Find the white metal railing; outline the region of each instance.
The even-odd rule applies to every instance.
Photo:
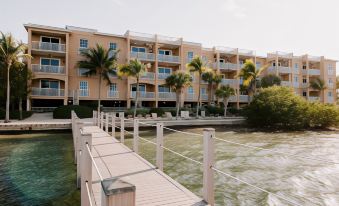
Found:
[[[201,94],[201,100],[208,100],[208,96],[210,95],[203,93],[205,94]]]
[[[293,58],[293,53],[291,53],[278,51],[276,52],[272,52],[267,54],[268,58],[274,58],[276,57],[281,58],[285,58],[289,59]]]
[[[239,102],[248,102],[249,100],[249,96],[247,95],[239,95]],[[250,100],[251,102],[251,99]]]
[[[66,49],[65,44],[56,43],[52,43],[36,41],[32,41],[32,49],[34,50],[51,51],[63,52],[67,51],[65,49],[65,47]]]
[[[161,99],[168,99],[175,100],[176,98],[176,93],[174,92],[158,92],[158,98]]]
[[[158,61],[161,62],[177,63],[180,63],[180,59],[179,56],[168,55],[158,54]]]
[[[136,59],[150,61],[154,61],[155,59],[155,54],[153,53],[137,52],[130,52],[130,57]]]
[[[304,88],[306,88],[310,85],[307,83],[301,83],[301,87]]]
[[[79,96],[82,97],[88,97],[89,95],[89,89],[79,89],[78,92]]]
[[[186,96],[186,98],[184,99],[189,100],[194,100],[195,98],[195,94],[193,93],[187,93]]]
[[[172,74],[164,73],[158,73],[157,76],[158,74],[158,79],[165,79]]]
[[[140,91],[139,93],[139,97],[145,99],[152,99],[156,96],[154,94],[156,93],[152,92],[148,92]],[[131,91],[130,93],[130,97],[133,98],[137,97],[136,96],[136,91]]]
[[[320,70],[318,69],[309,69],[308,72],[309,75],[320,75]]]
[[[118,98],[119,96],[119,92],[118,91],[114,91],[108,90],[107,93],[107,97],[112,98]]]
[[[307,75],[308,74],[308,70],[306,69],[302,69],[302,73],[303,75]]]
[[[238,65],[233,63],[227,63],[219,62],[219,68],[222,70],[238,70]],[[214,67],[216,67],[215,65]]]
[[[308,99],[309,101],[314,102],[315,102],[320,100],[320,97],[316,96],[309,96]]]
[[[286,86],[287,87],[291,86],[291,82],[289,81],[281,81],[281,86]]]
[[[182,43],[182,39],[180,38],[174,37],[170,37],[161,35],[157,35],[157,41],[160,43],[171,44],[180,45]]]
[[[32,90],[31,95],[34,96],[64,96],[64,89],[50,88],[39,88],[33,87]]]
[[[60,66],[44,65],[36,64],[32,64],[32,71],[34,72],[45,73],[49,73],[64,74],[65,72],[64,66]]]
[[[231,102],[237,102],[237,96],[235,95],[233,95],[229,97],[228,101]],[[222,98],[218,98],[215,96],[214,95],[214,99],[219,101],[223,101],[223,99]]]
[[[278,70],[279,68],[279,73],[283,73],[290,74],[291,72],[291,68],[290,67],[280,66],[279,66]]]
[[[328,83],[328,87],[329,89],[333,89],[334,87],[334,83]]]
[[[131,31],[127,31],[127,33],[126,34],[130,36],[131,40],[132,39],[143,41],[148,41],[155,42],[155,35],[153,34],[144,33]]]
[[[238,81],[235,79],[222,79],[221,82],[221,84],[236,85]]]
[[[153,72],[146,72],[141,75],[141,79],[143,79],[154,80],[155,78],[155,73]]]

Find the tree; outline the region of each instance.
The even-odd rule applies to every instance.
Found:
[[[166,78],[166,85],[173,89],[176,93],[176,117],[177,119],[179,115],[179,111],[181,103],[181,96],[183,92],[184,89],[191,84],[192,80],[191,76],[188,74],[182,71],[179,71],[173,74],[172,74]]]
[[[201,76],[202,80],[203,80],[208,83],[208,92],[209,90],[208,97],[208,105],[211,105],[212,99],[213,86],[214,80],[215,75],[216,75],[214,70],[212,69],[206,69],[202,74]]]
[[[216,74],[214,76],[213,81],[215,85],[215,88],[218,89],[219,87],[219,85],[222,81],[222,77],[217,71]],[[214,96],[211,97],[213,97],[213,101],[215,101],[214,98]],[[213,90],[213,86],[212,89]],[[212,92],[213,95],[213,91]]]
[[[30,58],[30,56],[24,52],[26,52],[26,47],[24,43],[15,41],[14,37],[10,34],[6,35],[2,33],[1,32],[0,47],[0,60],[2,69],[6,69],[6,108],[5,123],[9,122],[9,117],[10,95],[10,68],[11,70],[13,64],[23,64],[22,61],[23,58]]]
[[[316,78],[310,82],[310,87],[314,89],[319,91],[320,92],[320,96],[322,96],[324,100],[323,93],[325,92],[323,91],[327,88],[325,82],[325,81],[318,77]]]
[[[269,74],[269,75],[262,77],[260,86],[264,88],[270,87],[276,85],[278,86],[281,85],[281,78],[278,76],[273,74]]]
[[[91,49],[81,51],[81,55],[86,58],[84,59],[86,60],[81,60],[77,62],[78,67],[81,68],[87,69],[89,70],[85,73],[88,75],[94,75],[98,74],[99,76],[98,80],[99,80],[98,104],[98,113],[100,113],[101,97],[101,93],[102,79],[106,80],[107,82],[111,83],[110,76],[116,74],[117,58],[117,52],[112,49],[107,50],[102,47],[101,45],[97,44],[96,43],[96,48],[89,48]]]
[[[196,110],[196,117],[198,117],[199,113],[199,109],[201,106],[201,90],[200,92],[201,82],[202,74],[206,69],[205,65],[202,60],[199,56],[197,56],[193,58],[191,62],[187,64],[187,66],[190,72],[197,72],[199,74],[198,85],[198,102]]]
[[[134,114],[134,118],[135,118],[138,105],[139,91],[139,86],[140,78],[146,71],[146,69],[150,67],[150,65],[141,63],[138,59],[133,59],[135,60],[131,60],[129,64],[123,65],[119,68],[119,75],[122,76],[126,76],[135,77],[136,79],[136,90],[135,101]]]
[[[218,89],[216,91],[216,95],[218,98],[222,98],[223,99],[224,109],[224,117],[226,117],[227,110],[229,99],[232,95],[235,95],[235,91],[234,88],[233,88],[228,85],[224,85],[222,86]]]
[[[249,93],[249,99],[251,94],[252,95],[256,94],[257,88],[257,80],[260,75],[268,68],[268,65],[262,67],[258,69],[251,59],[247,60],[246,60],[244,65],[240,72],[236,77],[242,77],[243,79],[243,84],[247,89]]]

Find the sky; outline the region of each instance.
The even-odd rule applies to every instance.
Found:
[[[308,54],[316,56],[324,56],[330,59],[339,60],[339,4],[339,0],[166,0],[53,0],[2,0],[0,16],[0,32],[9,32],[22,41],[27,42],[27,34],[23,26],[24,23],[30,23],[61,27],[69,25],[96,29],[101,32],[119,34],[123,34],[128,30],[177,37],[183,37],[185,41],[190,41],[202,43],[204,47],[223,46],[246,49],[256,50],[258,55],[264,55],[268,52],[277,51],[292,52],[296,55]]]

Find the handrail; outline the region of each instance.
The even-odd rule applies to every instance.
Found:
[[[90,206],[93,206],[92,201],[92,200],[89,189],[88,182],[87,180],[85,183],[88,196]]]
[[[91,153],[90,149],[88,145],[88,143],[86,143],[86,146],[89,153],[91,159],[94,165],[98,175],[99,175],[100,180],[103,181],[103,178],[101,174],[95,161]]]

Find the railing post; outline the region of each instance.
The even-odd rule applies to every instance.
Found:
[[[105,123],[105,130],[108,134],[108,127],[109,117],[109,113],[106,113],[105,118],[106,116]]]
[[[119,114],[120,120],[120,142],[123,143],[124,143],[124,112],[120,112]]]
[[[163,171],[163,138],[163,123],[157,123],[156,126],[157,126],[156,141],[156,165],[159,170]]]
[[[136,196],[135,191],[136,187],[133,185],[129,183],[119,179],[106,179],[101,182],[102,189],[101,196],[101,206],[135,206],[136,204]]]
[[[101,115],[100,112],[97,111],[97,122],[96,124],[99,128],[100,126]]]
[[[104,125],[104,114],[105,113],[101,112],[101,117],[100,124],[100,128],[103,129]]]
[[[97,115],[96,111],[93,110],[93,122],[95,126],[97,123],[97,119],[96,121]]]
[[[81,159],[80,163],[81,177],[81,206],[90,206],[88,195],[86,188],[86,182],[88,182],[88,186],[91,195],[92,187],[92,161],[89,152],[87,148],[87,144],[91,151],[92,141],[92,134],[84,134],[82,129],[81,134]]]
[[[214,175],[212,167],[213,167],[214,163],[214,143],[215,129],[211,128],[207,128],[203,130],[203,150],[204,148],[203,157],[203,198],[209,205],[213,206],[214,204]]]
[[[114,111],[112,114],[112,118],[111,122],[112,126],[112,134],[111,132],[112,137],[115,137],[115,128],[116,124],[115,126],[116,113]]]
[[[139,136],[139,121],[138,119],[134,119],[134,123],[133,138],[133,151],[136,153],[138,153]]]
[[[77,166],[77,188],[80,188],[81,186],[81,155],[82,145],[81,140],[82,142],[82,136],[80,130],[84,125],[84,123],[79,121],[76,121],[75,130],[76,128],[76,149],[75,153],[77,154],[77,158],[76,162]]]

